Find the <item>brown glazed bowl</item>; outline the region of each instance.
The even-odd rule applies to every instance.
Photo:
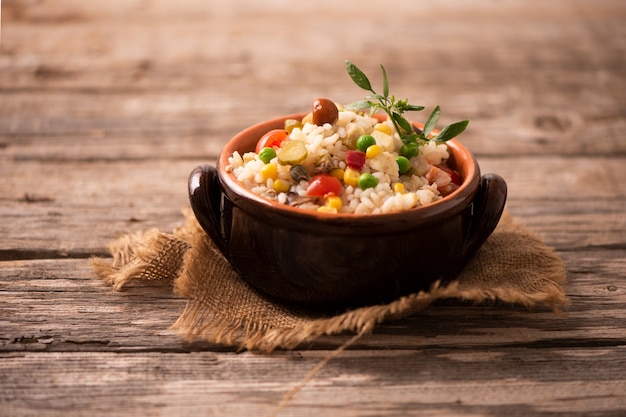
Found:
[[[462,184],[458,189],[444,198],[428,205],[397,213],[369,215],[320,213],[292,207],[255,195],[225,170],[230,155],[236,150],[241,154],[253,150],[260,137],[269,130],[283,127],[285,119],[301,119],[305,114],[295,114],[266,121],[245,129],[230,140],[221,153],[216,167],[205,165],[196,167],[190,174],[188,186],[191,206],[199,223],[239,275],[255,290],[276,301],[302,307],[328,311],[389,302],[400,296],[427,289],[436,281],[448,282],[456,276],[496,227],[505,205],[507,190],[505,181],[495,173],[481,176],[478,164],[470,152],[455,139],[447,142],[450,153],[449,165],[460,173]]]

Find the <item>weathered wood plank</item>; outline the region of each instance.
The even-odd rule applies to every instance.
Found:
[[[318,29],[333,38],[348,40],[319,47],[306,29],[284,37],[280,31],[267,31],[264,17],[307,27],[326,8],[283,7],[281,2],[235,14],[236,6],[220,7],[193,2],[172,14],[162,5],[73,6],[76,10],[46,5],[36,13],[18,2],[9,2],[4,43],[9,71],[0,72],[2,94],[12,99],[0,101],[0,131],[6,134],[5,144],[31,134],[62,135],[78,131],[80,136],[109,134],[122,131],[184,130],[223,134],[224,141],[235,131],[255,121],[305,108],[314,96],[330,94],[339,101],[350,101],[359,93],[344,73],[340,62],[351,54],[364,57],[363,67],[376,75],[378,60],[387,64],[395,89],[429,106],[443,104],[445,118],[468,117],[475,121],[465,137],[470,145],[478,144],[478,152],[543,154],[557,151],[568,155],[624,153],[624,142],[618,139],[625,122],[626,85],[622,72],[624,48],[620,36],[606,36],[620,31],[625,13],[619,2],[604,1],[603,6],[587,11],[583,2],[563,8],[535,4],[533,13],[519,3],[496,8],[487,1],[456,9],[422,5],[418,9],[402,4],[393,18],[398,30],[416,39],[434,37],[438,42],[407,42],[380,44],[384,39],[358,44],[351,39],[371,38],[371,27],[359,22],[371,19],[366,3],[350,20],[341,13],[324,13],[326,24]],[[248,33],[262,33],[264,47],[239,49],[226,46],[253,40]],[[133,35],[119,30],[120,23],[133,21]],[[59,51],[73,51],[72,59],[67,61]],[[289,91],[276,101],[276,91]],[[215,115],[225,112],[233,113],[227,119]],[[406,73],[415,66],[416,77]],[[288,52],[307,50],[306,55]],[[415,63],[415,56],[428,56]],[[436,14],[437,20],[422,19]],[[367,48],[381,51],[370,55]],[[331,11],[337,6],[328,2]],[[572,140],[581,136],[589,140]],[[601,40],[602,48],[594,46]]]
[[[10,94],[11,100],[4,105],[0,102],[0,141],[3,156],[17,160],[32,159],[94,160],[116,158],[188,158],[198,154],[215,157],[229,138],[247,126],[270,117],[309,110],[312,102],[321,92],[295,92],[292,98],[293,103],[283,102],[279,104],[267,93],[251,93],[244,99],[236,99],[241,95],[220,96],[213,92],[182,91],[154,94],[102,95],[88,106],[85,101],[94,101],[93,94],[54,93],[25,97],[20,94]],[[460,139],[477,155],[543,156],[557,154],[574,157],[581,155],[619,157],[626,155],[626,141],[621,140],[621,133],[626,127],[626,114],[619,114],[625,106],[616,101],[601,115],[595,102],[587,103],[565,113],[557,108],[538,108],[535,103],[523,105],[510,101],[504,103],[488,117],[482,115],[486,101],[478,91],[471,107],[451,102],[444,110],[442,124],[466,118],[471,120],[470,126]],[[362,94],[344,85],[334,91],[346,91],[347,101],[360,98]],[[416,121],[424,121],[428,113],[414,114]],[[28,115],[22,108],[31,109]],[[574,101],[585,101],[577,96]],[[8,103],[15,107],[6,109]]]
[[[503,351],[496,349],[479,352],[459,349],[408,350],[368,352],[348,351],[329,363],[316,378],[294,397],[280,415],[312,416],[321,413],[339,413],[343,415],[439,415],[460,413],[466,415],[553,415],[559,413],[575,416],[590,415],[619,415],[625,405],[623,393],[626,385],[621,369],[626,365],[623,351],[581,349],[578,353],[565,349],[515,349]],[[3,409],[15,417],[36,414],[43,416],[89,414],[95,416],[117,414],[140,415],[266,415],[274,409],[286,391],[304,377],[306,372],[322,359],[324,352],[301,352],[262,356],[246,353],[239,355],[202,352],[193,354],[128,354],[32,353],[4,355],[0,365]],[[502,401],[515,396],[516,402]],[[397,379],[400,368],[403,376]]]

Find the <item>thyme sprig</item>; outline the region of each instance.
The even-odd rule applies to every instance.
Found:
[[[389,84],[387,75],[384,65],[380,65],[383,78],[383,90],[382,94],[377,93],[372,87],[368,77],[355,65],[347,59],[345,63],[348,74],[357,86],[371,93],[363,99],[356,101],[345,106],[348,110],[360,110],[369,109],[370,115],[382,110],[387,114],[404,144],[416,143],[420,141],[428,141],[445,142],[457,136],[464,131],[469,123],[469,119],[446,125],[434,138],[428,137],[436,126],[440,116],[440,107],[436,106],[427,119],[421,132],[415,130],[410,122],[402,115],[406,112],[424,110],[424,106],[408,104],[408,99],[401,100],[389,94]]]

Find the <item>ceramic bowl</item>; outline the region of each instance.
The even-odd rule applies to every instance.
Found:
[[[225,146],[215,167],[206,165],[196,167],[189,176],[189,194],[191,206],[199,223],[239,275],[258,292],[278,302],[314,309],[334,310],[389,302],[401,296],[427,289],[436,281],[447,283],[457,275],[496,227],[505,204],[507,191],[506,182],[496,174],[481,175],[478,164],[468,149],[454,139],[447,142],[450,153],[449,165],[460,173],[462,185],[448,196],[428,205],[397,213],[368,215],[320,213],[288,206],[256,195],[242,185],[225,168],[232,153],[253,151],[258,140],[266,131],[284,126],[285,119],[301,119],[305,114],[295,114],[268,120],[250,127],[235,135]]]

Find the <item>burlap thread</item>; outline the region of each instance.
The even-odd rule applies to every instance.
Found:
[[[435,285],[428,291],[402,297],[388,304],[364,307],[329,316],[294,309],[269,301],[250,288],[233,270],[202,230],[191,213],[187,211],[185,224],[171,233],[165,233],[155,229],[121,237],[109,246],[113,259],[93,258],[92,263],[97,274],[118,291],[132,280],[158,280],[173,284],[174,291],[188,300],[186,308],[172,327],[183,334],[190,341],[202,338],[214,343],[268,352],[278,348],[293,349],[305,342],[311,342],[323,335],[333,335],[345,332],[367,334],[380,322],[415,315],[437,300],[451,298],[479,303],[494,300],[531,307],[542,304],[549,305],[556,311],[569,303],[563,288],[567,276],[564,264],[554,251],[510,216],[506,209],[498,227],[454,282],[446,286]]]

